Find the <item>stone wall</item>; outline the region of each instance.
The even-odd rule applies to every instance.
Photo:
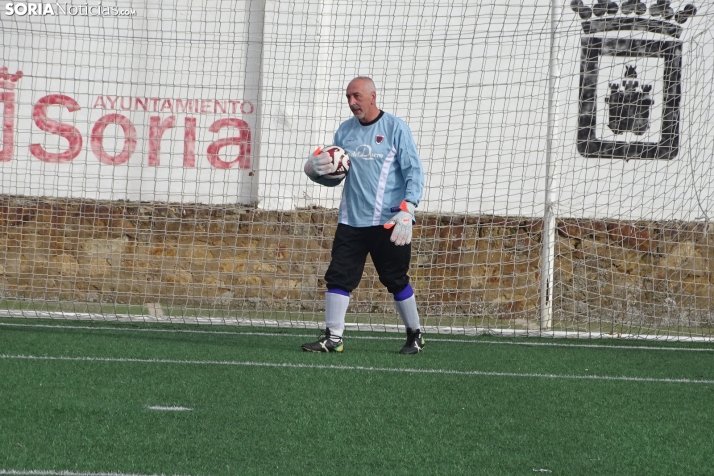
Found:
[[[232,206],[206,206],[23,198],[0,196],[0,291],[5,299],[108,303],[143,305],[148,303],[204,309],[261,309],[311,312],[323,309],[324,275],[337,219],[335,210],[314,209],[279,212]],[[555,263],[554,314],[557,321],[576,327],[580,323],[613,323],[630,325],[705,326],[712,322],[714,254],[711,233],[703,224],[676,222],[615,222],[587,220],[559,220]],[[538,314],[542,221],[486,216],[472,217],[420,214],[414,240],[414,257],[410,273],[422,314],[439,317],[446,325],[449,318],[537,320]],[[391,298],[380,284],[369,262],[363,281],[354,294],[351,306],[353,312],[393,313]]]

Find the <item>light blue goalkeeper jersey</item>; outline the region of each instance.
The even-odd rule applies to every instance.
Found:
[[[381,112],[379,117],[365,126],[354,117],[341,124],[334,136],[334,144],[343,148],[349,155],[351,163],[350,170],[346,177],[339,212],[339,223],[357,227],[363,227],[383,225],[399,211],[399,206],[403,200],[418,205],[422,195],[424,183],[423,170],[414,139],[408,126],[404,121],[389,113]],[[321,178],[315,181],[326,186],[336,186],[340,181]]]

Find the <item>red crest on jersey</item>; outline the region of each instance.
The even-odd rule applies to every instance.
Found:
[[[377,135],[375,139],[377,144],[381,144],[383,141],[385,136]]]

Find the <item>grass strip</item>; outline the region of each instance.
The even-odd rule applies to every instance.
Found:
[[[656,381],[547,379],[462,374],[466,372],[484,372],[622,376],[636,378],[714,380],[711,352],[661,352],[635,349],[501,345],[475,345],[434,337],[420,356],[397,355],[401,342],[394,339],[348,339],[344,355],[304,354],[299,349],[305,331],[212,334],[117,331],[102,329],[4,327],[0,328],[2,354],[50,357],[140,359],[145,361],[119,361],[0,359],[0,459],[3,469],[50,469],[67,471],[222,475],[239,474],[318,474],[338,472],[349,474],[531,474],[544,469],[556,474],[706,474],[714,444],[712,434],[714,385],[686,385]],[[157,364],[149,360],[254,361],[264,366]],[[372,371],[368,368],[417,369],[425,373]],[[189,407],[192,411],[155,411],[151,407]],[[339,367],[364,367],[358,373]]]

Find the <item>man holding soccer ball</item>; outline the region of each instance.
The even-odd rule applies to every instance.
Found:
[[[419,317],[413,290],[409,282],[408,270],[411,257],[411,243],[415,209],[422,195],[424,179],[420,158],[409,128],[404,121],[379,109],[376,104],[376,89],[372,78],[361,76],[350,81],[345,92],[348,104],[354,116],[340,125],[334,137],[334,144],[345,150],[350,158],[349,173],[335,179],[333,158],[329,153],[317,151],[308,158],[303,170],[311,180],[325,186],[336,186],[344,180],[345,184],[339,209],[339,221],[333,244],[330,264],[326,273],[326,330],[318,341],[304,344],[301,349],[312,352],[342,352],[344,348],[342,336],[345,328],[345,317],[351,293],[358,285],[361,279],[367,255],[371,256],[381,283],[393,294],[397,310],[407,329],[407,341],[399,353],[416,354],[424,348],[425,342],[420,329]]]

